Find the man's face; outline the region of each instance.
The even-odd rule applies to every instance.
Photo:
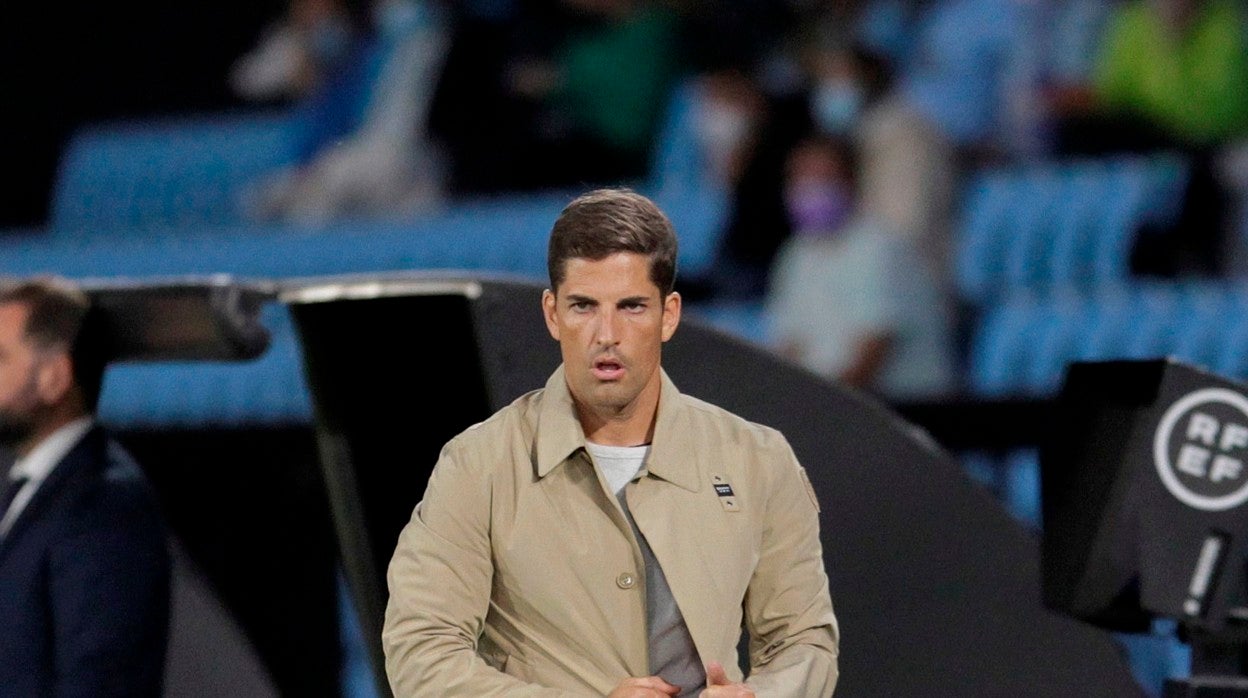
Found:
[[[35,412],[41,405],[38,387],[38,372],[41,362],[41,355],[26,336],[25,331],[29,312],[27,307],[20,303],[0,304],[0,446],[15,447],[26,441],[34,431]]]
[[[681,305],[679,293],[665,296],[649,277],[650,259],[646,256],[633,253],[616,253],[602,260],[570,259],[565,263],[565,279],[554,292],[547,290],[543,295],[544,315],[551,335],[559,342],[567,380],[571,393],[581,409],[588,409],[604,419],[631,415],[637,407],[656,404],[661,380],[659,370],[662,343],[671,338],[679,322]]]

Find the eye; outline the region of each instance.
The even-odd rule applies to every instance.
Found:
[[[593,305],[588,301],[574,301],[568,306],[576,313],[587,312]]]
[[[644,302],[636,301],[631,302],[625,302],[619,307],[626,312],[633,313],[640,313],[645,311],[647,306]]]

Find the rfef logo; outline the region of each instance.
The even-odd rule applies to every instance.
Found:
[[[1159,475],[1164,485],[1177,499],[1194,508],[1206,511],[1222,511],[1236,507],[1248,500],[1248,473],[1245,469],[1248,458],[1248,399],[1234,391],[1221,388],[1208,388],[1195,391],[1178,400],[1164,413],[1154,437],[1154,460]]]

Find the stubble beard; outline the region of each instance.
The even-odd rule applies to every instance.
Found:
[[[615,416],[625,411],[635,400],[635,395],[631,398],[623,393],[623,386],[616,384],[599,385],[593,405],[600,414]]]

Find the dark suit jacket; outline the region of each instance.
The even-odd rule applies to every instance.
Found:
[[[97,427],[91,430],[52,471],[0,542],[0,696],[154,696],[160,694],[168,624],[170,562],[163,525],[152,493],[135,463]]]

